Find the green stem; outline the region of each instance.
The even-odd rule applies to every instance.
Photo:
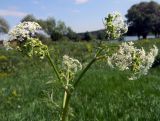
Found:
[[[70,95],[68,90],[69,80],[70,80],[69,77],[69,68],[66,73],[67,77],[66,78],[66,84],[65,89],[66,89],[64,93],[63,103],[63,107],[62,118],[61,116],[62,120],[62,121],[65,120],[63,121],[68,120],[68,116],[67,112],[68,114],[68,109],[69,101],[68,96]],[[67,103],[68,103],[68,104],[67,105]],[[66,120],[66,118],[67,118],[67,119]]]
[[[74,85],[74,89],[80,81],[81,79],[87,71],[91,66],[97,59],[95,56],[86,67],[75,81]]]
[[[56,67],[53,62],[49,53],[48,52],[47,57],[50,63],[53,68],[54,71],[56,75],[60,82],[61,80],[60,75]]]
[[[71,96],[71,94],[66,91],[65,90],[64,96],[63,105],[63,109],[61,117],[61,121],[66,121],[67,118],[68,120],[68,111],[69,103]],[[96,57],[104,50],[102,49],[100,49],[96,54],[95,56],[85,68],[79,76],[75,81],[74,85],[72,86],[75,88],[77,86],[81,79],[87,71],[95,61],[99,59],[99,58]],[[67,85],[69,83],[67,80]],[[66,89],[68,90],[68,86]],[[67,79],[68,81],[68,78]]]
[[[71,94],[65,91],[63,103],[63,109],[61,119],[61,121],[65,121],[68,117],[68,113],[67,115],[68,112],[68,109],[69,103],[71,96]],[[87,71],[91,66],[97,59],[98,58],[93,58],[91,61],[82,72],[79,76],[75,82],[74,87],[76,87],[80,80]]]
[[[95,56],[85,68],[79,76],[75,81],[74,85],[72,86],[75,88],[77,86],[81,79],[91,66],[95,61],[99,59],[98,57],[100,54],[104,49],[105,48],[100,48],[95,55]]]
[[[69,91],[68,91],[68,84],[69,84],[69,71],[67,71],[66,85],[65,88],[66,89],[64,93],[64,99],[63,99],[63,109],[65,107],[66,99],[67,98],[67,93],[69,93]],[[68,92],[67,91],[68,91]]]
[[[66,121],[67,118],[68,120],[68,112],[69,102],[71,98],[71,94],[67,93],[66,92],[66,96],[65,105],[64,105],[61,117],[61,121]]]

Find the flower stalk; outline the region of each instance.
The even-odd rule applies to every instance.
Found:
[[[82,72],[75,81],[74,85],[73,86],[75,89],[76,87],[77,86],[81,79],[88,70],[94,63],[95,62],[100,59],[99,56],[103,50],[103,48],[100,48],[95,55],[95,56],[88,64],[84,69]]]
[[[71,94],[66,92],[65,91],[65,95],[66,93],[63,107],[61,118],[61,121],[67,121],[68,119],[68,111],[69,103],[71,98]]]
[[[59,81],[61,82],[60,74],[59,73],[55,65],[52,60],[50,55],[48,51],[47,55],[46,55],[55,73]]]
[[[80,81],[81,79],[91,66],[97,59],[95,56],[86,67],[75,81],[74,85],[73,85],[75,89],[76,87]]]

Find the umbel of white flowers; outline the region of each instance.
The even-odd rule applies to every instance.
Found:
[[[35,38],[33,38],[34,34],[39,30],[41,29],[41,27],[38,23],[34,22],[24,22],[22,23],[21,23],[14,28],[9,32],[10,38],[10,40],[19,40],[17,41],[22,42],[18,47],[17,46],[18,50],[30,57],[34,56],[34,55],[40,58],[41,59],[43,59],[46,55],[48,51],[48,47],[42,43],[42,42]],[[26,42],[23,42],[24,41]]]
[[[62,72],[64,72],[60,75],[67,80],[70,79],[68,80],[73,80],[75,75],[78,71],[82,70],[82,65],[79,61],[79,60],[72,58],[67,55],[65,55],[63,56],[62,67]]]
[[[123,18],[120,13],[116,12],[112,13],[107,15],[109,16],[106,17],[104,22],[106,31],[106,36],[108,40],[117,39],[119,38],[128,31],[128,27],[126,23],[125,23]]]
[[[10,38],[10,40],[15,40],[22,41],[29,38],[33,36],[36,32],[37,31],[41,29],[41,27],[38,23],[34,22],[24,22],[19,24],[9,32]]]
[[[113,68],[117,68],[123,71],[127,70],[131,70],[129,71],[133,72],[131,77],[128,79],[133,80],[138,78],[142,75],[146,75],[148,71],[151,67],[158,53],[158,49],[154,44],[153,49],[152,47],[148,53],[143,49],[144,48],[139,49],[135,47],[133,42],[130,42],[126,43],[122,43],[119,47],[118,51],[112,55],[113,56],[108,57],[108,64]]]

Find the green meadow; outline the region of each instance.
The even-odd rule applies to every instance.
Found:
[[[72,97],[70,106],[69,111],[69,121],[160,121],[160,67],[156,63],[153,68],[150,69],[148,75],[142,77],[136,80],[127,80],[128,72],[121,72],[114,69],[109,68],[105,60],[102,62],[98,62],[92,66],[86,74],[81,81]],[[15,50],[10,50],[6,51],[2,46],[0,49],[0,121],[58,121],[60,116],[62,100],[63,96],[62,90],[56,82],[57,80],[53,73],[52,69],[46,60],[48,59],[40,60],[37,58],[29,58],[23,55]],[[71,42],[63,41],[61,42],[48,42],[49,47],[52,57],[55,61],[57,66],[59,66],[61,62],[58,58],[62,59],[62,56],[65,54],[78,59],[83,63],[84,67],[93,55],[94,55],[98,42]],[[147,50],[153,46],[154,43],[160,50],[160,39],[155,39],[151,40],[140,40],[135,42],[136,47],[143,47]],[[105,42],[109,49],[117,48],[120,42]],[[157,57],[156,62],[158,63],[160,59],[160,53]]]

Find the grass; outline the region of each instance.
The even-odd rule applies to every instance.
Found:
[[[82,80],[76,91],[73,96],[70,107],[70,121],[160,121],[160,81],[159,74],[160,68],[158,67],[152,68],[149,72],[147,76],[144,76],[137,80],[131,81],[127,80],[127,72],[120,72],[116,70],[111,69],[104,63],[99,63],[99,62],[90,69]],[[6,62],[10,64],[9,68],[0,71],[0,121],[58,121],[61,110],[62,98],[63,94],[61,93],[62,89],[58,88],[56,84],[56,79],[53,74],[49,64],[45,60],[41,61],[35,58],[31,59],[24,57],[19,53],[15,51],[6,51],[2,49],[0,51],[0,56],[6,56],[9,60]],[[96,44],[95,43],[79,42],[81,43],[67,42],[63,42],[59,43],[57,42],[50,45],[50,49],[53,57],[57,63],[60,63],[57,58],[57,55],[63,56],[61,55],[67,54],[73,57],[80,59],[80,61],[84,63],[93,55]],[[148,48],[155,44],[160,47],[160,40],[144,40],[136,43],[136,45],[140,47],[141,46]],[[107,46],[117,46],[117,43],[112,43]],[[51,81],[54,83],[47,83]]]

